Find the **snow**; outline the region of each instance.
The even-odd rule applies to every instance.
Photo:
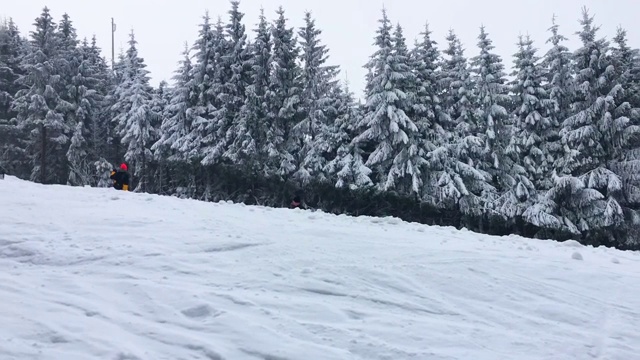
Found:
[[[315,212],[196,201],[103,189],[34,184],[8,176],[0,184],[0,359],[154,359],[261,359],[265,360],[320,359],[638,359],[640,347],[640,256],[636,253],[557,242],[525,239],[515,236],[493,237],[447,228],[408,223],[392,218],[352,217]]]

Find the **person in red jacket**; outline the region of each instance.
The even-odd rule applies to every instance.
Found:
[[[110,178],[113,180],[113,185],[114,189],[118,190],[129,191],[129,181],[130,177],[128,171],[128,166],[124,163],[122,163],[117,171],[116,169],[112,170]]]

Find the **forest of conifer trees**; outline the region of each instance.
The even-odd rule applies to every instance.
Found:
[[[171,82],[154,87],[133,33],[114,65],[106,61],[95,39],[79,39],[69,15],[54,20],[46,7],[35,20],[32,29],[18,29],[10,18],[0,25],[0,165],[8,174],[41,183],[104,187],[110,186],[109,174],[115,163],[128,162],[134,190],[210,201],[227,200],[271,206],[286,206],[293,195],[301,195],[308,206],[334,213],[398,217],[410,221],[461,228],[496,235],[512,234],[560,240],[574,239],[586,244],[640,250],[640,54],[628,45],[625,30],[619,28],[611,41],[601,34],[586,8],[579,17],[582,30],[574,34],[582,42],[578,49],[567,49],[562,28],[549,18],[549,51],[541,55],[530,37],[514,37],[519,49],[509,64],[494,52],[489,28],[480,27],[477,42],[464,48],[453,29],[439,46],[426,25],[418,41],[408,45],[401,26],[394,26],[383,9],[374,38],[376,49],[364,66],[368,69],[364,101],[358,101],[341,78],[339,67],[326,65],[329,52],[311,13],[305,14],[303,28],[290,28],[284,9],[280,8],[271,20],[262,12],[254,29],[246,29],[239,1],[231,1],[230,10],[214,21],[205,13],[196,39],[186,46]]]

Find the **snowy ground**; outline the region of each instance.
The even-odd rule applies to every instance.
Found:
[[[111,190],[38,185],[8,177],[0,182],[0,359],[101,359],[114,360],[243,359],[286,360],[301,359],[463,359],[467,360],[590,359],[640,360],[640,254],[514,237],[489,237],[458,230],[405,223],[395,219],[337,216],[317,212],[209,203]]]

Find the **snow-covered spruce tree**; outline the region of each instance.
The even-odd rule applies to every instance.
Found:
[[[441,80],[444,74],[440,68],[441,58],[440,52],[437,48],[437,43],[432,39],[428,24],[426,24],[424,31],[420,33],[421,37],[419,41],[417,40],[410,54],[410,64],[416,79],[415,95],[412,106],[411,117],[417,123],[425,142],[423,146],[426,151],[431,151],[442,144],[447,143],[452,135],[453,125],[451,118],[443,106],[440,94],[443,93],[441,86]]]
[[[568,233],[579,234],[574,224],[564,225],[565,220],[554,215],[555,211],[560,211],[554,199],[557,193],[554,189],[557,181],[561,179],[558,175],[562,176],[567,158],[565,152],[571,150],[562,144],[562,140],[560,136],[560,130],[564,120],[571,116],[571,106],[576,96],[575,68],[573,64],[573,55],[563,43],[568,40],[564,35],[560,34],[555,15],[552,20],[552,25],[549,29],[551,35],[547,42],[553,46],[545,55],[541,64],[545,67],[547,80],[545,86],[549,94],[549,99],[553,101],[555,106],[550,113],[550,119],[555,127],[543,144],[546,148],[544,152],[548,156],[553,159],[555,172],[547,178],[543,188],[550,190],[538,199],[536,204],[525,211],[523,216],[526,221],[541,228],[543,237],[545,231],[550,229]],[[571,183],[565,178],[564,186],[566,194],[570,197],[571,189]]]
[[[524,211],[536,201],[536,190],[545,188],[545,183],[552,173],[554,162],[544,151],[545,136],[553,125],[549,115],[554,106],[543,86],[544,82],[544,70],[541,66],[531,38],[519,36],[518,51],[514,56],[514,79],[511,84],[516,109],[513,114],[514,122],[514,130],[508,146],[506,152],[513,164],[508,170],[508,174],[512,177],[516,184],[514,187],[506,189],[501,198],[500,206],[500,212],[508,218],[519,221]]]
[[[159,132],[160,136],[158,140],[153,144],[151,149],[156,160],[166,160],[170,162],[174,162],[187,161],[191,150],[189,147],[188,136],[191,131],[191,126],[195,120],[193,108],[195,101],[196,92],[194,87],[192,67],[189,48],[186,43],[183,53],[183,59],[179,62],[179,66],[173,75],[174,87],[169,100],[165,107],[165,117],[163,117]]]
[[[441,160],[454,160],[448,156],[444,159],[439,158],[438,154],[442,152],[448,152],[448,147],[452,140],[454,126],[450,116],[442,105],[440,96],[443,92],[441,86],[441,77],[444,75],[439,67],[441,62],[440,53],[436,46],[436,42],[431,39],[431,33],[427,23],[419,41],[416,41],[410,57],[412,70],[416,76],[416,82],[415,93],[410,114],[410,118],[415,122],[419,130],[418,144],[421,155],[427,159],[423,193],[423,199],[438,207],[442,202],[440,184],[442,177],[449,175],[442,173],[450,170],[446,164],[441,163]]]
[[[554,169],[558,170],[563,167],[564,151],[559,134],[561,125],[564,120],[571,115],[571,105],[573,101],[575,92],[574,71],[572,59],[572,55],[567,47],[563,43],[568,39],[559,33],[559,27],[555,20],[555,15],[552,20],[552,25],[549,29],[551,35],[547,42],[552,45],[551,49],[546,53],[542,60],[542,65],[544,68],[546,77],[544,87],[553,106],[549,114],[549,118],[551,125],[544,134],[541,135],[543,139],[542,150],[547,158],[547,163],[554,162]],[[543,181],[541,189],[548,189],[552,187],[553,179],[550,175]]]
[[[125,150],[122,145],[120,136],[117,129],[118,123],[114,120],[119,114],[115,106],[114,106],[118,100],[118,96],[115,89],[124,82],[125,76],[125,51],[121,48],[115,60],[108,85],[108,91],[104,101],[103,122],[105,123],[107,151],[105,151],[107,159],[115,163],[120,163],[124,157]]]
[[[220,38],[218,44],[218,51],[221,58],[217,61],[219,74],[218,79],[220,83],[219,90],[216,96],[219,101],[219,105],[211,120],[215,124],[216,140],[215,144],[207,149],[203,164],[207,165],[219,163],[230,145],[234,142],[237,132],[235,128],[240,122],[240,110],[246,99],[245,90],[250,80],[249,69],[249,50],[247,46],[247,36],[245,32],[245,26],[241,23],[244,15],[239,9],[239,1],[231,1],[232,9],[228,12],[230,19],[223,29],[218,28],[217,33],[226,34],[226,38]]]
[[[477,133],[478,124],[477,126],[473,105],[475,100],[473,92],[474,86],[469,67],[461,42],[453,30],[450,30],[446,38],[448,42],[448,47],[442,52],[448,57],[443,59],[441,67],[442,71],[439,81],[439,88],[442,89],[442,105],[447,114],[455,127],[453,134],[457,137],[465,136]]]
[[[151,124],[151,127],[156,130],[154,135],[156,136],[153,140],[154,143],[158,141],[161,135],[160,129],[163,122],[166,116],[167,112],[167,106],[171,98],[173,89],[169,85],[167,81],[163,80],[159,82],[158,87],[153,89],[151,105],[151,111],[159,116],[154,118]]]
[[[612,61],[615,67],[619,83],[623,86],[625,90],[624,99],[630,103],[633,108],[640,108],[640,49],[630,48],[628,44],[627,31],[619,26],[616,32],[616,36],[612,39],[616,46],[612,48]]]
[[[300,149],[292,133],[292,129],[301,119],[302,92],[301,75],[301,70],[297,62],[300,50],[295,37],[294,29],[287,27],[287,22],[283,8],[279,7],[277,12],[278,16],[272,28],[273,50],[271,62],[273,67],[270,79],[270,91],[267,101],[270,106],[270,118],[273,119],[267,135],[267,152],[269,156],[268,163],[275,174],[286,180],[297,170],[295,155]]]
[[[153,145],[151,149],[155,160],[166,164],[171,170],[173,181],[161,187],[161,191],[173,193],[180,188],[180,196],[195,197],[194,170],[189,166],[191,158],[195,157],[189,136],[193,125],[196,120],[195,109],[197,102],[197,86],[194,82],[193,75],[193,66],[191,60],[189,47],[186,43],[182,58],[173,77],[173,88],[165,108],[164,114],[160,128],[160,137]]]
[[[35,30],[31,33],[30,48],[28,53],[22,58],[21,66],[25,73],[16,81],[23,88],[17,92],[13,104],[13,110],[17,112],[17,130],[26,135],[23,149],[33,164],[30,180],[43,183],[66,183],[67,177],[66,148],[69,142],[70,129],[66,123],[63,114],[57,109],[69,107],[55,90],[60,88],[61,77],[56,66],[58,43],[57,26],[50,14],[49,9],[45,7],[42,13],[35,21]]]
[[[484,199],[488,210],[495,209],[500,206],[497,197],[507,190],[516,186],[516,182],[508,172],[513,163],[506,155],[506,150],[512,131],[509,115],[505,107],[510,101],[504,68],[501,57],[493,52],[494,47],[483,25],[478,38],[479,54],[471,59],[471,71],[474,78],[477,106],[476,114],[478,127],[477,134],[484,142],[484,151],[480,154],[474,154],[479,157],[475,168],[489,172],[492,176],[492,183],[498,193],[484,192]]]
[[[272,62],[272,47],[271,34],[269,30],[269,25],[264,14],[264,9],[261,9],[258,26],[254,31],[256,33],[254,42],[250,48],[249,67],[250,82],[245,89],[246,95],[246,102],[241,106],[240,115],[234,125],[233,141],[224,156],[240,167],[248,174],[255,175],[259,173],[265,174],[266,152],[266,138],[270,122],[267,98],[270,88],[270,70]]]
[[[113,86],[113,73],[102,54],[100,49],[97,45],[97,38],[93,36],[89,44],[83,44],[81,49],[84,61],[91,70],[92,78],[95,82],[96,96],[97,96],[100,109],[99,114],[95,119],[92,129],[92,133],[93,153],[101,157],[106,157],[107,150],[107,138],[109,131],[110,118],[107,115],[109,103],[106,98]]]
[[[167,190],[169,174],[168,162],[163,158],[156,157],[152,147],[154,146],[162,136],[162,125],[168,116],[168,112],[167,107],[169,103],[173,90],[169,85],[167,81],[163,80],[159,82],[158,87],[153,89],[150,107],[152,113],[156,115],[151,120],[150,127],[153,131],[149,140],[149,149],[151,150],[152,156],[148,164],[148,172],[147,191],[155,193],[160,193],[165,194]]]
[[[482,194],[493,189],[489,183],[491,175],[475,167],[480,158],[477,154],[481,154],[483,150],[483,142],[477,135],[477,120],[473,107],[474,100],[473,89],[473,84],[468,66],[461,43],[455,33],[451,30],[447,36],[448,46],[443,52],[446,56],[442,61],[442,74],[439,80],[439,87],[443,94],[443,106],[454,127],[445,146],[439,146],[428,154],[429,168],[428,176],[432,179],[428,184],[429,188],[425,192],[425,198],[432,203],[440,207],[450,209],[456,209],[466,216],[477,217],[481,215],[483,207]],[[468,219],[465,225],[471,225]]]
[[[101,83],[102,77],[101,70],[95,62],[93,51],[85,38],[80,48],[75,51],[78,63],[69,69],[76,69],[76,73],[67,84],[67,93],[69,101],[75,109],[73,116],[74,127],[70,146],[67,152],[67,158],[69,162],[69,176],[68,183],[72,185],[98,185],[102,174],[96,174],[95,162],[101,160],[102,154],[98,152],[104,145],[98,144],[101,140],[99,136],[101,121],[104,84]]]
[[[69,174],[67,183],[71,185],[96,185],[97,180],[94,167],[97,154],[91,152],[95,149],[92,143],[94,124],[99,119],[101,97],[98,92],[101,86],[97,77],[99,69],[94,69],[94,61],[86,39],[81,48],[77,37],[76,30],[69,16],[65,13],[60,21],[58,35],[59,39],[58,54],[56,63],[61,77],[58,90],[66,106],[58,108],[63,114],[67,126],[71,129],[69,146],[66,153]]]
[[[328,133],[329,147],[334,150],[335,156],[327,164],[324,169],[337,188],[350,187],[352,190],[366,188],[374,185],[370,178],[371,170],[364,165],[363,152],[358,143],[351,141],[356,136],[358,129],[358,125],[362,117],[361,110],[355,100],[347,82],[344,89],[340,88],[336,88],[335,92],[339,92],[339,96],[333,96],[339,99],[337,107],[338,115],[334,122],[329,126]]]
[[[192,96],[194,100],[189,111],[189,116],[192,120],[189,133],[183,141],[181,147],[190,169],[186,171],[194,175],[189,181],[178,188],[177,195],[193,198],[208,199],[210,182],[209,173],[203,165],[203,160],[214,150],[218,143],[218,123],[212,120],[217,118],[222,108],[218,94],[221,94],[225,76],[221,65],[222,57],[226,52],[226,41],[224,37],[224,27],[219,17],[215,28],[210,22],[208,11],[203,17],[204,21],[200,26],[199,34],[192,48],[193,56],[193,65],[191,79],[193,92]],[[207,160],[217,160],[211,157]],[[211,164],[207,161],[207,165]]]
[[[95,95],[95,91],[86,87],[92,81],[88,79],[90,70],[87,63],[81,70],[84,55],[79,48],[79,41],[77,37],[76,30],[68,14],[64,13],[60,22],[57,34],[59,38],[56,66],[60,75],[60,81],[56,90],[60,95],[64,105],[57,108],[63,113],[64,120],[70,130],[70,142],[66,154],[69,169],[68,184],[77,185],[94,184],[93,177],[93,170],[89,156],[90,144],[87,138],[90,134],[89,130],[92,115],[89,108],[96,108],[95,99],[88,100]],[[94,104],[81,103],[85,99]]]
[[[78,46],[79,42],[77,38],[76,30],[68,14],[64,13],[58,27],[57,36],[59,38],[57,50],[56,66],[61,77],[57,90],[61,97],[68,106],[58,110],[62,111],[65,119],[70,128],[74,128],[77,122],[75,118],[75,112],[78,106],[76,99],[77,94],[73,81],[73,77],[77,75],[78,69],[82,60],[82,56],[79,52]]]
[[[158,138],[151,147],[154,159],[158,164],[156,179],[156,185],[161,194],[175,194],[185,197],[195,197],[195,172],[190,163],[191,157],[191,150],[189,138],[192,125],[196,119],[194,110],[197,100],[196,85],[193,81],[193,70],[189,46],[185,43],[183,58],[173,76],[173,86],[162,97],[162,120],[157,134]],[[160,109],[158,95],[156,93],[153,109]]]
[[[90,152],[94,161],[95,174],[97,174],[96,182],[98,187],[109,187],[113,184],[109,177],[110,173],[113,166],[111,162],[120,161],[119,157],[115,156],[116,151],[112,139],[115,133],[115,129],[110,110],[115,100],[112,95],[116,84],[114,75],[106,60],[102,55],[100,47],[97,46],[97,40],[96,35],[92,36],[90,44],[82,47],[82,52],[88,65],[92,70],[92,78],[95,79],[95,88],[97,100],[97,111],[92,114],[92,123],[90,127],[90,140],[91,148]]]
[[[133,173],[137,178],[135,191],[147,191],[148,162],[152,159],[151,148],[155,130],[151,127],[158,115],[152,111],[151,105],[153,89],[149,84],[149,78],[144,59],[139,57],[133,30],[130,35],[129,47],[126,51],[124,69],[123,82],[114,90],[118,101],[112,106],[117,115],[113,120],[118,124],[116,129],[121,137],[122,144],[127,147],[124,156],[126,161],[133,165]]]
[[[224,64],[229,68],[230,74],[230,79],[225,85],[226,93],[228,97],[225,101],[225,106],[227,113],[232,125],[238,122],[240,110],[246,99],[246,88],[250,82],[250,59],[251,55],[246,35],[245,26],[241,23],[244,15],[239,9],[239,1],[231,0],[232,8],[228,13],[230,17],[229,22],[226,26],[226,33],[229,40],[229,51],[223,57]],[[233,140],[232,138],[226,140]]]
[[[405,194],[420,194],[423,183],[422,170],[426,162],[419,150],[419,130],[413,120],[406,114],[411,111],[412,101],[415,95],[411,91],[416,88],[415,77],[408,64],[408,52],[402,32],[402,28],[398,25],[394,34],[391,33],[392,28],[385,9],[383,9],[375,42],[377,49],[371,57],[369,67],[374,70],[370,85],[371,90],[366,102],[364,117],[359,125],[364,130],[353,141],[364,147],[372,146],[373,150],[368,157],[365,165],[371,169],[375,185],[381,190],[397,190]]]
[[[0,119],[4,121],[11,119],[15,114],[11,111],[10,107],[13,97],[19,88],[16,83],[16,81],[21,73],[20,64],[20,60],[25,52],[24,40],[21,36],[19,30],[11,18],[10,20],[0,23]]]
[[[88,156],[88,149],[89,147],[86,138],[88,135],[82,121],[75,122],[75,126],[71,138],[69,148],[67,152],[67,158],[69,162],[69,176],[67,182],[68,185],[78,186],[89,185],[93,183],[92,178],[93,168]]]
[[[25,41],[21,36],[19,30],[11,18],[7,21],[0,23],[0,166],[9,173],[21,177],[28,177],[30,168],[23,159],[23,155],[19,146],[20,134],[17,130],[14,119],[17,114],[11,109],[14,97],[20,88],[16,81],[22,73],[20,66],[20,60],[25,53]]]
[[[629,102],[623,102],[624,88],[617,82],[616,71],[613,65],[608,41],[596,38],[598,27],[593,26],[593,18],[583,8],[582,29],[578,34],[583,46],[574,52],[577,90],[575,102],[571,105],[576,112],[564,121],[561,136],[567,154],[563,169],[554,178],[554,187],[547,193],[546,202],[540,205],[536,215],[529,220],[539,227],[557,229],[579,235],[584,243],[613,245],[632,240],[616,234],[625,221],[624,198],[625,190],[624,173],[616,172],[622,170],[628,162],[625,158],[626,151],[640,133],[640,127],[630,124],[631,108]],[[629,166],[632,170],[638,171],[637,167]]]
[[[638,211],[640,207],[640,137],[630,139],[628,146],[624,151],[623,160],[612,165],[612,170],[620,176],[624,184],[621,204],[625,213],[626,221],[621,234],[619,242],[638,247],[640,241],[640,215]],[[632,108],[630,112],[630,122],[634,125],[640,124],[640,51],[629,47],[627,43],[626,30],[618,27],[616,35],[613,40],[616,44],[612,51],[612,61],[616,70],[616,77],[619,84],[623,86],[624,90],[619,102],[628,102]]]
[[[192,107],[191,113],[194,119],[189,134],[185,139],[185,143],[182,147],[185,152],[184,156],[188,159],[191,159],[194,165],[193,172],[195,173],[197,169],[195,163],[201,161],[203,157],[202,150],[208,142],[213,142],[213,136],[207,131],[213,114],[216,109],[214,105],[214,99],[215,93],[212,89],[216,67],[216,59],[215,44],[219,36],[212,27],[209,15],[207,11],[203,17],[203,22],[200,26],[199,34],[192,48],[194,62],[191,76],[194,87],[196,102]]]
[[[229,67],[224,66],[224,57],[229,51],[228,42],[225,36],[225,29],[222,21],[219,17],[214,28],[209,29],[209,34],[203,34],[204,38],[199,40],[196,44],[196,62],[194,66],[195,80],[198,85],[199,100],[196,106],[197,117],[193,127],[190,141],[197,157],[201,158],[200,163],[205,166],[215,165],[219,163],[225,147],[226,127],[225,129],[226,109],[224,102],[224,88],[230,77]],[[205,188],[204,198],[208,198],[210,181],[204,178]],[[206,31],[203,26],[202,32]]]
[[[612,61],[616,69],[617,79],[618,83],[622,85],[625,90],[622,100],[629,102],[632,108],[632,123],[637,125],[640,121],[640,49],[630,48],[627,44],[627,39],[626,30],[618,27],[616,35],[613,40],[616,44],[612,51]],[[632,146],[627,157],[629,159],[633,158],[637,159],[640,158],[640,154],[636,146]]]
[[[419,87],[416,74],[412,71],[409,53],[402,27],[397,23],[393,38],[393,49],[391,55],[394,59],[390,61],[394,73],[388,74],[390,78],[400,75],[395,81],[396,88],[400,91],[399,97],[394,102],[397,107],[397,119],[394,115],[390,115],[390,129],[392,133],[396,133],[393,123],[398,120],[399,129],[398,133],[391,136],[396,138],[392,142],[394,156],[384,186],[385,190],[395,189],[404,194],[414,193],[418,196],[422,194],[424,182],[424,171],[427,164],[425,157],[424,147],[425,132],[430,131],[423,127],[424,133],[417,123],[423,119],[414,119],[410,117],[415,104]],[[406,123],[403,118],[409,119]]]
[[[330,113],[334,112],[333,88],[338,87],[336,77],[339,71],[338,66],[326,65],[329,51],[326,46],[320,44],[320,36],[322,32],[316,26],[310,12],[305,12],[305,26],[301,27],[298,34],[300,39],[302,64],[302,103],[303,119],[294,126],[293,135],[299,144],[300,150],[297,154],[298,169],[292,177],[304,186],[312,181],[321,182],[328,181],[323,171],[327,161],[325,155],[330,151],[329,140]]]

